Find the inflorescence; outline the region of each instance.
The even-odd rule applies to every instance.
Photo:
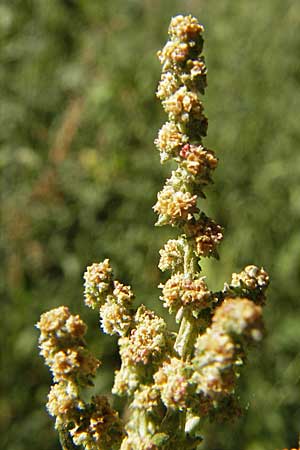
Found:
[[[114,450],[196,449],[202,440],[203,419],[218,420],[230,420],[242,413],[235,391],[236,384],[249,344],[260,341],[263,336],[262,308],[269,279],[264,269],[251,265],[232,275],[231,283],[225,283],[222,291],[212,292],[201,274],[200,259],[204,257],[218,257],[218,247],[223,237],[222,227],[204,213],[201,202],[218,163],[215,153],[204,146],[203,140],[207,132],[207,122],[202,101],[207,82],[207,73],[203,51],[203,28],[194,17],[180,15],[170,20],[169,40],[158,56],[162,66],[162,74],[157,93],[169,120],[162,126],[155,141],[162,163],[173,159],[177,166],[158,195],[154,210],[158,215],[157,225],[170,225],[179,229],[179,238],[169,240],[160,251],[159,269],[170,272],[169,280],[159,286],[163,305],[175,318],[179,326],[177,334],[169,331],[164,320],[143,305],[134,310],[132,289],[115,280],[109,259],[90,265],[84,275],[84,296],[86,305],[99,312],[103,333],[118,335],[121,360],[121,367],[116,373],[112,393],[129,399],[129,421],[124,425],[105,397],[101,396],[93,397],[88,404],[82,398],[81,390],[90,385],[100,363],[87,349],[83,337],[87,328],[78,316],[73,316],[65,306],[43,314],[37,326],[41,330],[40,344],[41,354],[52,372],[54,383],[50,391],[47,407],[50,415],[54,416],[64,449]]]

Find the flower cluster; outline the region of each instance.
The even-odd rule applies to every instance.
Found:
[[[180,273],[176,273],[164,284],[158,286],[163,289],[161,299],[164,303],[164,306],[168,308],[170,312],[177,312],[182,307],[186,308],[191,308],[191,313],[198,317],[200,311],[209,307],[213,300],[211,293],[208,288],[203,277],[192,277],[188,274]]]
[[[206,68],[204,58],[202,54],[203,42],[202,34],[205,29],[191,16],[178,16],[171,20],[169,31],[170,39],[158,55],[163,67],[161,80],[158,87],[157,95],[161,100],[169,119],[159,132],[155,143],[160,152],[162,163],[173,157],[179,164],[181,183],[175,183],[172,179],[168,180],[165,187],[158,195],[158,200],[153,209],[159,214],[158,225],[168,224],[181,226],[184,222],[195,219],[195,214],[199,211],[196,205],[198,195],[202,193],[202,189],[211,181],[211,174],[218,164],[214,152],[205,148],[202,144],[202,137],[206,135],[207,119],[204,114],[204,108],[200,96],[206,85]]]
[[[50,415],[56,418],[56,427],[60,434],[61,441],[65,445],[82,445],[88,450],[107,449],[117,449],[124,434],[123,428],[117,412],[111,408],[106,398],[98,396],[92,398],[91,403],[85,403],[80,394],[81,388],[92,384],[92,380],[100,363],[88,350],[83,339],[87,327],[79,317],[72,315],[67,307],[63,306],[43,313],[37,326],[40,330],[40,352],[53,375],[54,383],[50,390],[47,406]]]
[[[131,324],[132,320],[132,312],[131,307],[134,296],[130,286],[126,286],[119,282],[113,279],[113,273],[108,258],[101,263],[95,263],[88,267],[84,275],[85,285],[84,295],[86,305],[94,309],[99,308],[101,326],[104,332],[111,335],[116,334],[121,336],[125,335]]]
[[[203,27],[194,17],[178,15],[171,20],[169,31],[170,39],[158,54],[162,67],[162,74],[157,93],[168,116],[168,120],[162,127],[155,142],[162,162],[173,159],[177,165],[159,193],[154,209],[158,216],[157,225],[169,225],[180,228],[180,237],[168,241],[160,251],[159,269],[171,272],[170,277],[158,287],[162,290],[160,299],[179,325],[177,332],[170,332],[165,321],[142,304],[135,310],[133,306],[134,297],[131,288],[114,279],[113,272],[108,259],[88,267],[84,275],[84,299],[87,306],[99,312],[101,327],[104,333],[117,335],[121,361],[120,368],[116,371],[112,394],[128,397],[128,421],[123,428],[117,412],[112,409],[105,396],[94,396],[88,404],[82,399],[81,388],[90,385],[100,363],[87,349],[83,338],[87,327],[78,316],[72,316],[67,307],[60,307],[42,315],[37,327],[41,330],[40,345],[41,353],[53,374],[54,384],[50,391],[47,407],[50,414],[55,417],[63,448],[72,450],[78,447],[88,450],[170,450],[174,448],[196,450],[202,440],[201,429],[204,416],[216,421],[231,420],[242,413],[234,391],[241,366],[245,361],[247,346],[262,339],[264,331],[262,311],[269,279],[264,269],[251,265],[239,273],[234,273],[230,283],[225,283],[222,291],[212,292],[201,274],[200,261],[203,257],[219,258],[218,247],[223,238],[222,227],[204,213],[198,201],[205,198],[204,190],[212,181],[212,174],[218,162],[214,152],[206,148],[202,141],[206,135],[207,125],[202,98],[205,90],[207,72],[203,55]]]
[[[205,333],[199,336],[195,345],[195,356],[193,360],[195,371],[192,378],[197,385],[197,391],[202,392],[207,396],[215,400],[220,396],[223,398],[225,394],[233,394],[235,387],[236,379],[238,375],[238,367],[243,363],[244,353],[244,349],[242,343],[246,343],[258,341],[262,338],[263,325],[262,320],[262,308],[250,300],[246,299],[234,298],[236,299],[226,299],[216,310],[212,319],[212,323],[211,327],[207,329]]]
[[[265,270],[254,265],[249,265],[244,268],[244,270],[239,273],[232,273],[232,279],[230,284],[225,283],[223,291],[226,297],[231,296],[237,296],[249,298],[259,304],[263,305],[265,302],[265,292],[269,284],[269,275]]]

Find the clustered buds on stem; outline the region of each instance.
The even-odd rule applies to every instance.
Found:
[[[55,425],[59,433],[62,446],[64,450],[72,449],[81,446],[88,450],[114,450],[119,449],[122,438],[124,434],[123,427],[116,411],[112,409],[106,397],[102,396],[92,397],[91,402],[87,403],[82,399],[81,389],[92,384],[92,380],[100,363],[87,349],[83,337],[86,332],[86,326],[79,316],[72,315],[67,307],[62,306],[45,313],[43,313],[37,326],[40,330],[40,352],[52,373],[54,383],[49,393],[47,407],[50,415],[56,417]]]
[[[90,266],[85,273],[85,304],[99,311],[101,327],[105,333],[118,335],[121,360],[121,367],[116,373],[112,393],[129,398],[130,421],[123,427],[118,416],[104,397],[94,397],[89,404],[82,400],[80,389],[90,384],[100,362],[87,351],[83,338],[85,326],[78,316],[72,316],[66,307],[58,308],[42,315],[38,326],[41,331],[40,343],[41,353],[53,373],[54,385],[51,389],[47,406],[50,414],[56,417],[56,425],[61,435],[64,448],[68,448],[138,450],[196,449],[202,440],[201,431],[203,419],[228,420],[240,415],[241,409],[235,394],[235,386],[248,344],[261,340],[263,334],[262,309],[269,280],[267,272],[255,266],[248,266],[239,274],[234,273],[230,283],[225,283],[222,291],[212,293],[201,273],[199,262],[202,257],[218,257],[218,247],[223,237],[221,226],[205,214],[199,201],[205,199],[204,189],[212,182],[212,174],[218,162],[214,152],[203,145],[207,130],[207,124],[202,99],[206,85],[206,67],[203,55],[203,26],[192,16],[178,16],[172,19],[169,29],[170,39],[158,54],[162,67],[162,74],[157,93],[168,116],[168,121],[162,127],[155,142],[163,162],[172,159],[178,164],[158,196],[154,209],[158,216],[157,225],[170,225],[180,229],[180,237],[168,241],[160,251],[159,269],[170,272],[170,278],[158,287],[162,290],[161,299],[170,314],[174,314],[179,327],[178,333],[170,333],[163,319],[142,305],[135,311],[133,307],[133,294],[130,287],[114,280],[111,266],[108,259]]]

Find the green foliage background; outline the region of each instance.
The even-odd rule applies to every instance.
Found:
[[[118,367],[115,341],[99,334],[97,317],[82,306],[82,275],[86,265],[110,256],[117,277],[133,286],[138,300],[160,311],[157,286],[162,277],[157,268],[159,247],[175,230],[153,228],[155,217],[151,208],[170,168],[161,167],[153,141],[160,126],[166,117],[154,95],[161,68],[154,53],[164,44],[170,17],[179,13],[193,13],[206,27],[205,53],[209,72],[205,104],[209,122],[207,145],[218,153],[220,164],[203,209],[225,227],[225,240],[221,247],[221,260],[205,262],[203,268],[211,288],[218,288],[235,271],[250,263],[264,266],[270,273],[272,281],[265,316],[268,333],[263,345],[251,354],[240,381],[239,394],[246,409],[244,417],[235,424],[206,425],[206,439],[202,450],[273,450],[296,445],[300,428],[300,300],[300,130],[299,126],[300,100],[300,3],[296,0],[197,0],[50,0],[2,0],[0,4],[0,28],[1,50],[0,80],[1,98],[0,108],[1,226],[1,327],[0,418],[1,448],[8,450],[52,450],[60,448],[52,424],[44,408],[50,377],[37,351],[37,331],[33,327],[44,310],[64,304],[82,315],[89,325],[88,342],[103,362],[95,387],[97,391],[108,392],[112,382],[112,371]]]

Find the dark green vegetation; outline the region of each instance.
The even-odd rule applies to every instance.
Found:
[[[82,307],[82,274],[87,264],[110,257],[118,279],[132,285],[138,300],[161,311],[157,285],[162,278],[157,268],[159,247],[173,232],[166,227],[154,229],[155,216],[151,209],[168,170],[160,167],[158,154],[152,142],[165,117],[154,95],[161,68],[154,54],[166,41],[166,30],[171,16],[180,13],[193,13],[206,27],[205,51],[208,70],[208,90],[204,102],[209,120],[208,146],[216,151],[220,159],[213,188],[207,191],[208,197],[203,209],[225,227],[225,238],[220,250],[221,261],[211,261],[203,267],[214,289],[222,286],[224,280],[250,263],[265,266],[272,279],[265,315],[268,334],[261,348],[254,351],[241,379],[240,394],[246,409],[244,417],[235,424],[209,425],[203,450],[270,450],[295,445],[299,434],[300,406],[300,325],[300,130],[299,126],[300,102],[300,3],[296,0],[233,0],[229,1],[127,0],[3,0],[0,5],[1,64],[0,69],[1,104],[0,111],[0,159],[2,183],[1,260],[2,264],[1,291],[1,398],[0,402],[1,446],[7,450],[52,450],[60,447],[44,405],[51,379],[36,349],[38,333],[33,327],[42,311],[64,304],[80,314],[90,324],[88,336],[90,346],[103,361],[96,387],[98,391],[108,392],[112,383],[112,371],[120,364],[114,353],[114,341],[101,336],[97,328],[97,317]]]

